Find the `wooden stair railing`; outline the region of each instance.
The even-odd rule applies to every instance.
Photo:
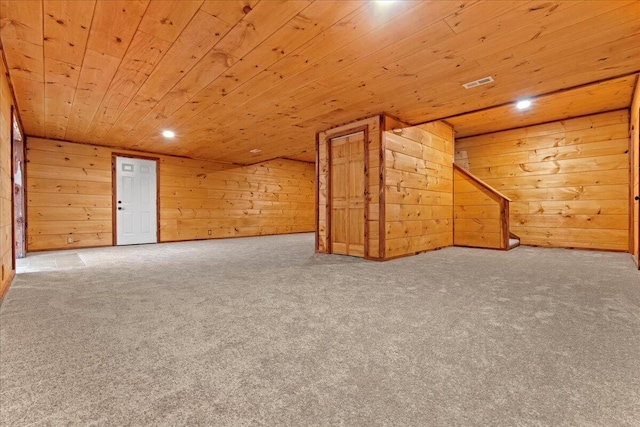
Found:
[[[460,166],[453,164],[454,174],[454,245],[499,249],[510,250],[509,213],[509,207],[510,199]]]

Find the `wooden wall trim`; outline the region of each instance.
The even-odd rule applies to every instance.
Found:
[[[477,183],[478,184],[483,187],[490,192],[494,194],[500,198],[510,202],[513,200],[506,196],[477,177],[471,173],[469,171],[454,163],[453,168],[457,170],[461,173]]]
[[[320,163],[319,149],[320,149],[319,141],[320,135],[318,131],[315,136],[315,181],[314,185],[315,189],[315,201],[314,205],[315,225],[315,244],[314,251],[317,252],[319,251],[319,211],[320,175],[319,163]]]
[[[509,248],[509,201],[504,198],[500,200],[501,225],[501,234],[502,232],[501,240],[502,250],[508,250]]]
[[[443,120],[443,123],[451,127],[452,149],[454,159],[451,178],[453,183],[452,196],[452,204],[451,208],[452,210],[451,215],[452,221],[452,225],[453,245],[456,246],[455,242],[456,232],[456,213],[455,215],[456,207],[456,197],[455,174],[455,164],[456,142],[455,129],[450,123]]]
[[[117,193],[116,189],[117,187],[116,164],[116,155],[112,153],[111,161],[112,177],[111,181],[112,187],[111,191],[112,205],[112,246],[117,246],[117,214],[116,210],[117,204]]]
[[[635,174],[638,171],[634,171],[635,156],[636,156],[634,144],[634,126],[632,112],[632,106],[629,109],[629,144],[628,148],[629,154],[629,253],[634,255],[635,247],[635,239],[637,238],[635,231],[635,224],[634,211],[636,202],[634,196],[635,191],[634,186]],[[636,89],[637,87],[637,79],[636,81]]]
[[[14,165],[15,161],[14,156],[14,129],[13,122],[15,107],[15,105],[11,105],[10,112],[10,162],[10,168],[9,172],[10,174],[11,196],[11,233],[10,231],[11,239],[12,269],[14,272],[16,269],[16,260],[15,247],[16,243],[15,228],[15,181],[15,174]],[[23,148],[24,146],[24,140],[23,142]]]
[[[26,140],[22,126],[19,119],[16,106],[12,104],[10,116],[10,147],[11,151],[10,156],[11,160],[10,171],[11,195],[11,212],[12,254],[12,266],[14,271],[16,267],[16,234],[15,236],[16,225],[15,208],[16,208],[15,185],[15,146],[14,141],[16,136],[14,130],[14,122],[17,124],[21,139],[22,147],[22,159],[21,163],[22,171],[22,196],[23,228],[22,232],[23,246],[23,251],[26,256],[27,228],[27,196],[26,191],[27,185],[26,174]]]
[[[363,137],[364,174],[363,178],[364,182],[363,188],[364,192],[364,256],[369,256],[369,181],[369,152],[368,148],[369,134],[369,127],[364,125],[363,132]]]
[[[435,251],[441,250],[452,246],[440,246],[438,247],[432,248],[413,252],[404,254],[396,255],[384,258],[385,259],[375,260],[378,261],[390,261],[408,257],[422,254]]]
[[[5,281],[6,285],[4,288],[0,287],[0,307],[4,299],[4,298],[12,284],[12,283],[15,278],[16,274],[15,270],[10,272],[8,277]]]
[[[630,220],[629,224],[630,228],[630,240],[629,245],[631,254],[639,270],[640,268],[640,75],[637,75],[634,88],[630,102],[629,120],[630,138],[629,136],[630,146],[630,174],[629,178],[630,196],[631,207],[629,212]]]
[[[23,141],[22,144],[23,153],[22,170],[22,175],[23,197],[24,201],[23,212],[23,221],[24,255],[26,256],[28,252],[28,194],[27,196],[28,181],[27,164],[28,166],[27,157],[27,139],[24,134],[24,130],[21,123],[19,119],[19,115],[16,115],[18,122],[19,129],[21,133]]]
[[[456,242],[456,208],[456,201],[455,180],[455,171],[454,173],[453,181],[452,202],[452,214],[451,212],[452,220],[452,224],[453,246],[459,246]]]
[[[379,258],[385,260],[386,258],[386,165],[386,140],[384,135],[387,125],[387,119],[385,114],[380,116],[380,137],[379,145],[380,149],[379,182]]]
[[[332,190],[331,179],[331,171],[332,149],[331,139],[326,137],[325,141],[327,156],[327,163],[326,168],[327,172],[326,185],[326,229],[325,233],[327,241],[326,242],[326,252],[329,254],[333,253],[332,242],[332,228],[331,219],[332,199],[331,188]]]
[[[282,234],[267,233],[269,234],[262,234],[258,236],[228,236],[216,237],[216,240],[239,239],[268,236],[276,236]],[[201,241],[212,240],[208,238],[196,238],[194,239],[179,239],[167,241],[158,241],[157,245],[158,244],[167,244],[179,242],[186,242]],[[288,234],[306,234],[310,231],[298,231],[296,232],[286,233]],[[288,160],[298,161],[299,160],[287,159]],[[83,249],[88,248],[92,248],[90,247],[83,247]],[[309,161],[304,163],[310,163]],[[56,248],[51,250],[57,250]],[[47,249],[42,251],[48,251]]]

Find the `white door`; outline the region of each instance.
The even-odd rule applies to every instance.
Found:
[[[157,243],[156,166],[156,161],[135,158],[121,157],[116,157],[116,213],[117,245],[123,245]]]

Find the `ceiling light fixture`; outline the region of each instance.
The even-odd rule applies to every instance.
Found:
[[[173,131],[169,130],[164,130],[163,132],[162,130],[162,135],[166,138],[173,138],[175,137],[175,133]]]
[[[520,110],[525,110],[529,108],[532,104],[531,100],[527,99],[523,99],[525,100],[521,100],[516,103],[516,108]]]

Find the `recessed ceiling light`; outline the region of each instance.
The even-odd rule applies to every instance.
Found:
[[[527,99],[523,99],[525,100],[521,100],[516,103],[516,108],[520,110],[524,110],[529,108],[532,104],[531,100]]]
[[[261,152],[261,150],[256,148],[257,149],[254,149],[250,150],[250,153],[256,154]]]
[[[175,137],[175,133],[173,131],[169,130],[164,130],[162,133],[162,135],[166,138],[173,138]]]

